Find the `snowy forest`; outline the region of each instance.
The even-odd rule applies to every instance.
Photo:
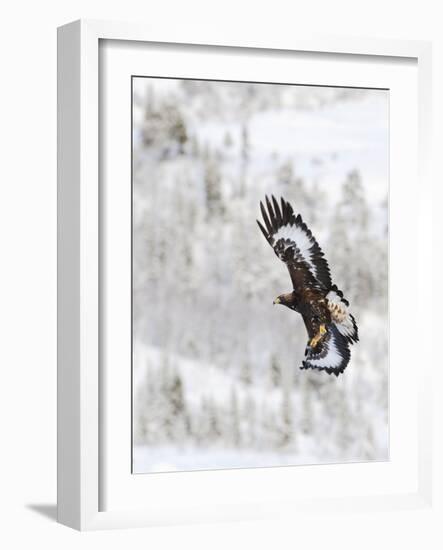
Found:
[[[145,472],[388,460],[388,418],[388,307],[388,91],[284,85],[145,78],[133,78],[133,473]],[[285,197],[302,216],[326,254],[334,283],[345,293],[359,326],[360,342],[352,347],[351,363],[339,378],[320,372],[299,370],[308,337],[300,314],[272,304],[277,295],[292,290],[288,272],[261,235],[255,220],[260,216],[259,203],[267,193]]]

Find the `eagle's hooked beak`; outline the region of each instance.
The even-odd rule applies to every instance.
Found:
[[[276,304],[280,304],[281,302],[280,298],[278,296],[273,302],[274,306]]]

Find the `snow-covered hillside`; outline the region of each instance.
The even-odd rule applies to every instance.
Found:
[[[144,79],[134,80],[134,281],[134,472],[141,472],[388,459],[387,238],[388,133],[387,92],[375,91]],[[311,228],[329,260],[334,282],[346,293],[360,327],[361,342],[354,349],[350,365],[341,378],[299,370],[307,336],[300,316],[271,304],[275,296],[291,288],[285,266],[279,262],[257,229],[258,205],[266,192],[289,199]]]

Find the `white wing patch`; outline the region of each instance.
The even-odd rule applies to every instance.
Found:
[[[267,196],[265,200],[266,206],[260,201],[260,207],[264,224],[257,220],[260,230],[279,258],[289,266],[294,260],[306,267],[322,289],[331,289],[331,279],[328,265],[323,253],[312,233],[299,214],[295,216],[292,206],[282,198],[280,203],[272,196],[272,203]]]
[[[315,265],[312,260],[311,248],[314,242],[300,226],[290,225],[289,224],[281,227],[279,229],[273,236],[275,242],[279,241],[280,239],[289,240],[297,247],[297,250],[301,256],[301,260],[305,261],[313,271],[314,275],[317,276],[317,270]]]

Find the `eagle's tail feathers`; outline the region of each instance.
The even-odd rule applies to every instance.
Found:
[[[302,364],[301,369],[311,369],[319,371],[324,371],[329,374],[334,374],[338,376],[344,371],[348,364],[351,356],[348,342],[344,336],[339,332],[336,325],[333,323],[328,326],[328,330],[325,337],[316,347],[312,348],[308,345],[305,354],[305,359]]]

